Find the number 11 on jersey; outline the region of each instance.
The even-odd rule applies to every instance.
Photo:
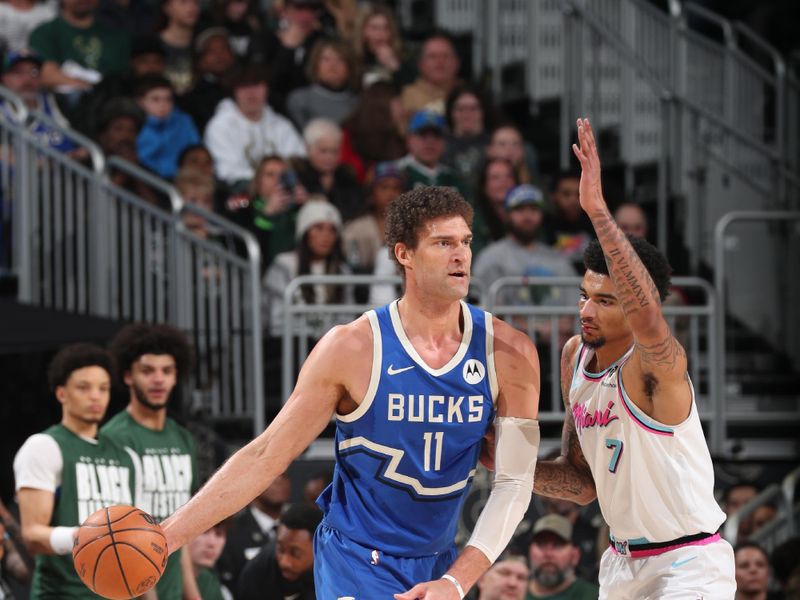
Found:
[[[606,448],[607,448],[612,450],[612,454],[608,468],[609,472],[614,473],[616,472],[622,453],[624,445],[622,441],[611,438],[606,438]]]
[[[435,443],[434,458],[434,471],[439,471],[441,467],[442,446],[443,438],[443,432],[436,432],[435,434],[431,432],[427,432],[423,434],[424,444],[424,471],[430,471],[432,447]]]

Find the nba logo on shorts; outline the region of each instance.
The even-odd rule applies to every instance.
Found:
[[[470,359],[465,362],[463,369],[463,377],[466,382],[473,385],[481,382],[485,376],[485,366],[479,361],[475,359]]]

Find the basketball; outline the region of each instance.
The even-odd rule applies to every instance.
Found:
[[[167,563],[168,551],[164,533],[152,516],[132,506],[116,505],[103,508],[89,516],[79,528],[76,541],[72,551],[75,569],[84,584],[97,594],[112,600],[125,600],[139,596],[153,587],[160,578]]]

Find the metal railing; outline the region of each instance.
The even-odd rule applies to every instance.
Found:
[[[774,518],[752,534],[747,540],[757,542],[769,553],[782,542],[796,535],[798,531],[798,518],[800,518],[800,505],[796,501],[796,494],[798,483],[800,479],[800,466],[785,476],[781,484],[772,484],[768,486],[735,513],[728,516],[723,529],[723,537],[733,544],[737,543],[740,525],[758,509],[763,506],[774,506],[777,512]]]
[[[106,161],[98,147],[75,132],[64,128],[64,134],[88,150],[89,167],[48,146],[23,124],[3,117],[0,121],[0,141],[8,153],[0,165],[0,189],[11,207],[14,248],[12,264],[19,283],[19,301],[57,310],[121,320],[141,320],[172,323],[186,332],[198,352],[191,397],[194,408],[200,408],[216,419],[252,419],[255,434],[265,426],[264,406],[260,304],[259,247],[251,234],[220,217],[184,203],[174,187],[137,166],[115,158]],[[167,211],[112,183],[106,169],[120,171],[154,189],[169,200]],[[189,213],[203,218],[211,236],[203,240],[183,227],[183,220]],[[30,119],[47,120],[45,116],[32,111]],[[60,127],[50,119],[47,126]]]

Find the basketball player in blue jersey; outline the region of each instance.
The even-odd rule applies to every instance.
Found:
[[[306,360],[287,404],[265,432],[234,455],[192,500],[164,522],[170,552],[242,507],[269,485],[321,433],[334,415],[337,422],[335,471],[333,481],[318,500],[326,515],[315,536],[315,577],[317,597],[323,600],[457,600],[463,597],[506,546],[529,504],[539,442],[538,414],[539,368],[535,347],[528,337],[488,314],[463,302],[470,283],[472,209],[456,191],[440,187],[419,187],[401,196],[389,207],[386,225],[388,247],[405,277],[404,297],[327,333]],[[496,435],[494,445],[496,474],[493,489],[465,549],[457,556],[454,544],[458,517],[475,471],[484,435],[493,422]]]
[[[579,305],[582,332],[564,345],[561,362],[561,383],[566,411],[561,458],[537,463],[534,492],[585,504],[597,497],[612,536],[599,568],[600,598],[619,600],[666,599],[732,599],[736,593],[732,547],[716,533],[725,518],[713,495],[714,472],[698,414],[684,350],[673,335],[661,311],[661,301],[666,297],[671,269],[662,253],[645,241],[625,236],[612,218],[602,194],[599,159],[590,123],[584,119],[578,121],[579,146],[572,147],[582,166],[579,201],[593,223],[598,238],[587,249],[583,258],[587,269],[582,281]]]

